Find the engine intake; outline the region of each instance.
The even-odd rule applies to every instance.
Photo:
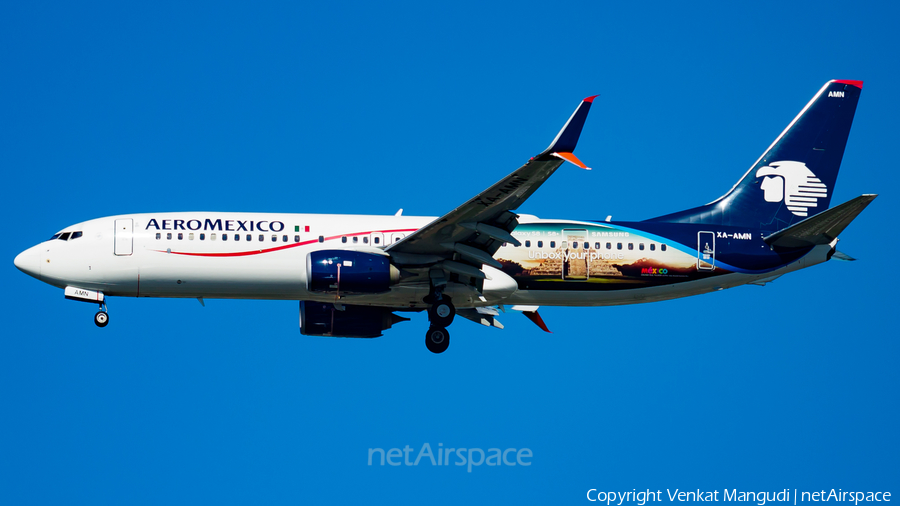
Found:
[[[307,260],[308,289],[313,292],[359,294],[371,294],[387,292],[391,286],[399,281],[400,275],[399,270],[390,263],[389,257],[373,253],[349,250],[321,250],[309,253]]]

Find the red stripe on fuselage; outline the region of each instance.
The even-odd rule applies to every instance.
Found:
[[[217,253],[200,253],[182,252],[159,250],[152,250],[161,253],[174,254],[188,256],[217,257],[235,257],[255,255],[277,251],[311,244],[318,243],[318,238],[313,240],[303,241],[266,249],[250,251]],[[326,237],[323,242],[343,237],[349,237],[367,235],[374,233],[414,232],[419,229],[394,229],[392,230],[387,230],[363,232],[335,235],[337,236]]]

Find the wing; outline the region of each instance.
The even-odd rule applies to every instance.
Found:
[[[519,244],[510,234],[518,224],[517,215],[511,211],[517,209],[549,178],[565,160],[589,170],[573,153],[594,98],[590,97],[583,100],[548,148],[515,171],[457,208],[386,248],[395,263],[400,265],[437,266],[448,272],[477,279],[486,278],[481,269],[484,263],[500,269],[501,265],[492,256],[504,242]]]

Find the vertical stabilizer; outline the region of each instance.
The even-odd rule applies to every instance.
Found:
[[[684,211],[648,220],[652,221],[742,226],[772,230],[779,230],[828,209],[862,87],[862,81],[831,80],[821,89],[754,164],[738,183],[725,195],[712,203]]]

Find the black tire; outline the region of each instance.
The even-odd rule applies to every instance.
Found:
[[[437,301],[429,308],[428,312],[429,320],[434,327],[448,327],[453,322],[456,312],[455,308],[449,298],[445,297],[444,299]]]
[[[428,329],[426,336],[426,348],[433,353],[438,354],[442,353],[448,349],[450,342],[450,335],[446,328],[433,326]]]
[[[108,313],[102,311],[98,311],[95,315],[94,320],[95,324],[99,327],[103,327],[107,326],[109,322],[109,318]]]

